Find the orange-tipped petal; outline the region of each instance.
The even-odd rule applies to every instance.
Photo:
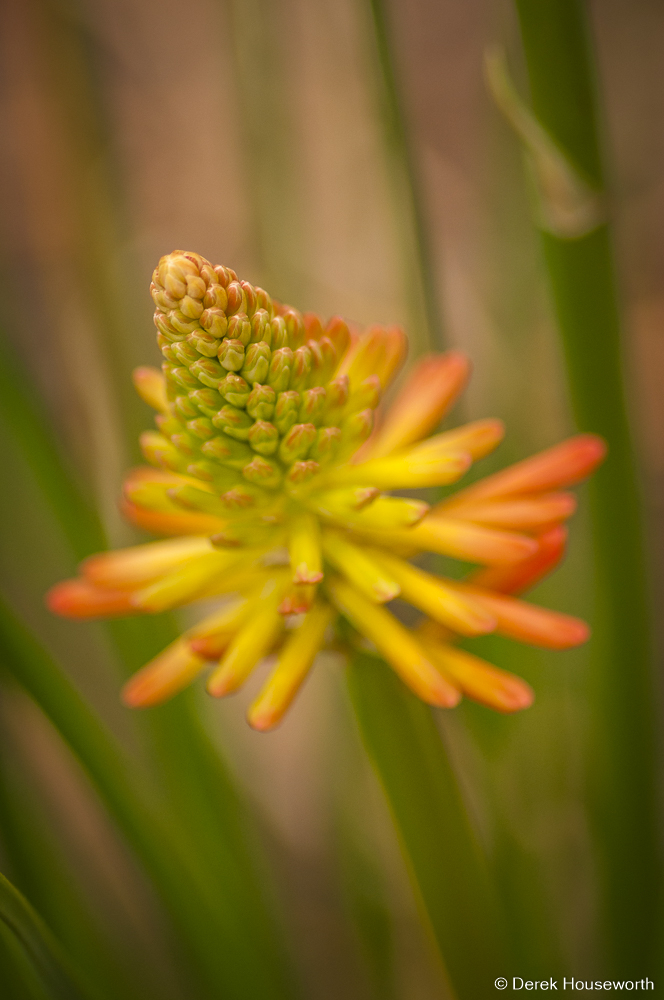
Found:
[[[372,375],[378,375],[383,391],[387,387],[403,362],[407,351],[407,339],[402,329],[398,327],[385,328],[380,326],[368,328],[347,351],[337,371],[337,376],[348,375],[352,387],[358,387],[364,380]]]
[[[423,645],[431,659],[452,681],[458,685],[466,696],[499,712],[511,713],[528,708],[533,703],[534,694],[529,685],[520,678],[500,669],[473,655],[452,646],[430,643],[423,638]]]
[[[227,600],[219,610],[206,618],[187,631],[185,638],[188,640],[190,649],[198,655],[208,660],[218,659],[229,645],[233,637],[244,623],[251,611],[251,602],[246,596]]]
[[[355,485],[369,485],[382,489],[418,488],[445,485],[456,481],[466,472],[472,462],[471,456],[465,452],[451,452],[441,456],[432,458],[425,456],[421,458],[413,452],[405,452],[396,456],[370,460],[361,464],[340,466],[326,475],[324,481],[326,488]]]
[[[407,533],[398,533],[406,543],[409,539],[413,547],[452,556],[465,561],[489,565],[505,565],[533,556],[538,550],[538,543],[528,536],[510,532],[494,530],[467,522],[429,515]]]
[[[387,413],[384,422],[368,446],[368,452],[373,458],[384,457],[421,439],[440,423],[442,418],[467,381],[470,368],[468,360],[460,353],[451,352],[441,355],[432,355],[421,360],[413,370],[400,394]]]
[[[325,584],[335,605],[360,633],[370,639],[398,675],[415,694],[427,703],[442,707],[454,707],[460,699],[460,692],[454,685],[445,679],[427,657],[413,635],[384,608],[369,601],[355,588],[339,578],[334,578]]]
[[[326,630],[338,614],[336,610],[326,603],[318,601],[309,612],[300,626],[292,632],[281,652],[276,666],[248,711],[247,718],[251,726],[260,731],[266,731],[275,727],[281,720],[303,683],[324,640]]]
[[[192,682],[206,665],[205,660],[191,651],[185,639],[180,638],[134,675],[125,685],[122,692],[122,699],[127,706],[134,708],[143,708],[158,704],[170,698]]]
[[[191,512],[158,512],[147,510],[125,500],[121,500],[120,507],[122,514],[130,523],[150,533],[164,536],[199,535],[212,535],[221,533],[225,527],[225,522],[210,515]]]
[[[450,517],[494,527],[523,531],[543,531],[570,517],[576,510],[577,503],[573,494],[560,492],[505,500],[468,501],[461,504],[453,504],[448,512],[444,504],[437,507],[436,512]]]
[[[242,550],[213,550],[189,560],[178,568],[142,588],[131,593],[130,598],[133,605],[145,611],[159,612],[183,605],[204,596],[220,577],[229,575],[229,570],[243,558]]]
[[[556,567],[564,555],[567,538],[567,530],[559,526],[537,537],[539,547],[538,552],[529,558],[510,565],[488,567],[478,571],[469,578],[469,582],[482,588],[508,594],[520,594],[533,586]]]
[[[259,661],[269,653],[283,630],[284,620],[278,609],[290,582],[286,573],[276,573],[267,581],[260,596],[254,600],[250,616],[228,646],[218,666],[208,678],[207,689],[210,694],[216,697],[222,697],[232,693],[240,688]]]
[[[421,457],[427,456],[434,457],[452,451],[461,451],[469,453],[474,460],[480,459],[494,450],[504,437],[505,429],[502,421],[494,419],[485,419],[468,424],[456,429],[436,435],[423,441],[411,450],[411,454]]]
[[[482,606],[471,598],[466,598],[448,586],[446,581],[438,578],[399,558],[377,550],[372,550],[373,557],[397,583],[401,589],[401,595],[404,600],[424,611],[432,617],[460,634],[469,636],[489,633],[495,630],[497,623],[495,618],[484,610]]]
[[[295,584],[316,584],[323,579],[320,531],[318,519],[312,514],[303,511],[292,519],[288,542],[289,555],[293,576],[291,581]]]
[[[131,603],[131,596],[127,591],[101,588],[95,586],[86,579],[77,578],[63,581],[50,589],[46,596],[46,604],[52,612],[66,618],[94,620],[115,617],[123,617],[140,613]]]
[[[457,504],[470,500],[489,499],[549,491],[574,484],[586,478],[605,457],[607,449],[603,438],[590,434],[580,434],[532,457],[505,469],[474,484],[443,503],[447,511]]]
[[[155,410],[164,413],[168,413],[168,401],[166,391],[166,384],[164,376],[160,370],[150,367],[137,367],[133,373],[133,383],[140,398]]]
[[[213,551],[211,544],[207,538],[189,536],[165,541],[154,542],[129,548],[100,553],[88,558],[81,564],[81,572],[86,579],[95,586],[121,590],[132,590],[150,582],[179,566],[191,558]]]
[[[542,647],[561,650],[575,647],[587,641],[590,635],[590,630],[587,624],[579,619],[525,602],[511,596],[496,593],[468,584],[449,581],[449,585],[463,595],[468,595],[496,619],[498,633],[516,640]]]

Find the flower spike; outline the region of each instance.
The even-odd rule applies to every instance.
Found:
[[[373,648],[420,698],[432,705],[451,709],[464,695],[503,713],[528,708],[534,695],[524,682],[456,646],[457,640],[495,632],[526,643],[562,650],[586,641],[590,632],[583,621],[521,601],[517,596],[554,568],[566,550],[566,522],[577,504],[567,489],[591,473],[604,456],[605,444],[593,435],[580,435],[446,497],[432,508],[421,497],[389,496],[390,491],[449,486],[499,444],[505,431],[500,421],[485,418],[450,431],[434,432],[469,378],[470,362],[457,351],[417,361],[391,408],[383,414],[381,397],[406,357],[407,340],[401,328],[374,326],[361,332],[337,316],[327,321],[273,301],[267,293],[193,252],[177,251],[160,259],[151,286],[162,369],[138,368],[133,376],[138,395],[156,411],[156,428],[140,436],[147,465],[127,474],[121,508],[130,522],[162,539],[87,558],[78,578],[57,584],[46,598],[54,613],[80,620],[158,612],[204,599],[217,601],[219,607],[139,671],[122,689],[125,705],[146,708],[173,696],[208,669],[208,693],[221,698],[239,689],[263,657],[275,655],[276,664],[248,711],[248,722],[259,732],[278,726],[324,646]],[[429,552],[472,563],[478,567],[462,580],[444,578],[408,561]],[[422,616],[415,629],[406,628],[388,605],[398,596]]]

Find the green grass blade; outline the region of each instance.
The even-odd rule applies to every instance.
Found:
[[[406,285],[410,290],[411,328],[408,334],[415,354],[442,347],[443,337],[441,311],[434,271],[433,259],[418,168],[404,108],[386,0],[369,0],[381,94],[381,115],[387,153],[395,174],[395,189],[394,206],[400,217],[403,266],[409,280]]]
[[[282,998],[288,995],[283,983],[265,964],[259,950],[229,909],[219,904],[216,879],[205,876],[191,858],[185,841],[178,839],[152,804],[147,789],[141,786],[121,750],[47,654],[6,608],[0,607],[0,654],[5,665],[45,712],[79,760],[120,828],[136,852],[159,892],[183,945],[204,984],[201,996],[238,1000],[247,1000],[251,997]]]
[[[459,1000],[476,1000],[487,993],[497,976],[505,975],[507,967],[494,902],[481,850],[470,823],[453,771],[429,707],[410,694],[385,663],[369,656],[357,655],[349,670],[350,691],[362,737],[386,794],[416,891]]]
[[[53,935],[33,908],[16,888],[0,872],[0,920],[10,931],[18,942],[50,1000],[91,1000],[94,996],[80,981]]]
[[[609,939],[608,950],[617,973],[632,974],[630,970],[648,967],[658,948],[657,915],[661,896],[657,825],[651,631],[638,482],[625,401],[620,340],[620,321],[609,231],[604,224],[586,236],[566,240],[547,233],[543,235],[545,257],[564,348],[574,413],[579,429],[603,434],[609,445],[609,458],[590,483],[598,597],[594,668],[593,768],[590,775],[594,828],[605,895]],[[528,69],[534,112],[547,131],[600,190],[604,178],[595,106],[593,68],[583,6],[578,0],[516,0]]]

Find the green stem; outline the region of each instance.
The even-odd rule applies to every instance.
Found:
[[[419,347],[418,353],[441,347],[444,341],[440,306],[433,266],[433,258],[414,150],[407,124],[388,15],[385,0],[369,0],[378,63],[382,84],[382,116],[386,146],[393,166],[397,174],[395,200],[402,228],[403,270],[407,277],[413,328],[410,332],[411,342]]]
[[[565,354],[574,414],[580,430],[600,433],[609,443],[609,458],[590,484],[598,595],[595,671],[595,736],[592,781],[593,818],[605,893],[610,955],[617,972],[631,975],[636,968],[648,968],[656,953],[659,889],[651,632],[639,490],[625,401],[620,340],[620,321],[609,231],[605,225],[574,241],[543,234],[545,258]],[[595,110],[593,69],[583,9],[579,0],[516,0],[528,69],[534,112],[544,127],[599,190],[603,181],[602,158]]]
[[[89,1000],[93,996],[81,982],[49,929],[23,896],[4,876],[0,873],[0,921],[7,927],[21,947],[29,963],[43,987],[49,1000]]]
[[[349,672],[350,692],[362,736],[385,792],[417,894],[459,1000],[475,1000],[484,995],[497,976],[506,975],[507,963],[503,950],[502,937],[482,853],[465,808],[456,778],[429,707],[409,693],[384,662],[365,655],[356,655]]]
[[[44,711],[79,760],[119,827],[135,850],[162,897],[181,942],[203,978],[205,997],[244,1000],[249,997],[282,998],[288,995],[283,978],[264,964],[264,957],[233,911],[218,898],[215,872],[207,877],[187,849],[187,843],[179,838],[152,805],[146,789],[140,786],[122,751],[48,655],[7,609],[0,605],[0,654],[4,665]]]

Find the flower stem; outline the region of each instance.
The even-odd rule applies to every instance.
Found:
[[[609,443],[609,458],[590,483],[598,598],[594,667],[595,708],[591,798],[596,841],[599,851],[607,917],[608,950],[617,971],[645,967],[655,957],[659,867],[657,843],[654,726],[651,639],[639,491],[621,372],[620,320],[608,226],[602,225],[578,239],[563,239],[548,233],[543,234],[544,253],[566,360],[574,414],[580,430],[600,433]],[[594,96],[593,67],[583,9],[579,0],[516,0],[529,76],[533,110],[543,126],[599,191],[603,185],[603,168]]]
[[[50,1000],[85,1000],[94,996],[82,983],[50,931],[20,892],[0,873],[0,921],[11,933],[19,944],[44,991],[44,995]]]
[[[443,330],[440,304],[435,279],[429,233],[427,227],[418,171],[404,108],[388,15],[385,0],[369,0],[377,59],[382,85],[382,119],[386,146],[395,174],[395,209],[401,212],[402,246],[405,272],[409,280],[407,286],[417,290],[408,303],[414,328],[410,331],[411,341],[417,344],[420,352],[441,347],[443,343]]]
[[[486,993],[487,985],[508,968],[502,947],[501,934],[482,853],[468,817],[457,782],[430,709],[407,691],[385,663],[367,655],[356,655],[349,671],[350,692],[363,740],[384,789],[403,848],[416,893],[459,1000],[475,1000]]]

